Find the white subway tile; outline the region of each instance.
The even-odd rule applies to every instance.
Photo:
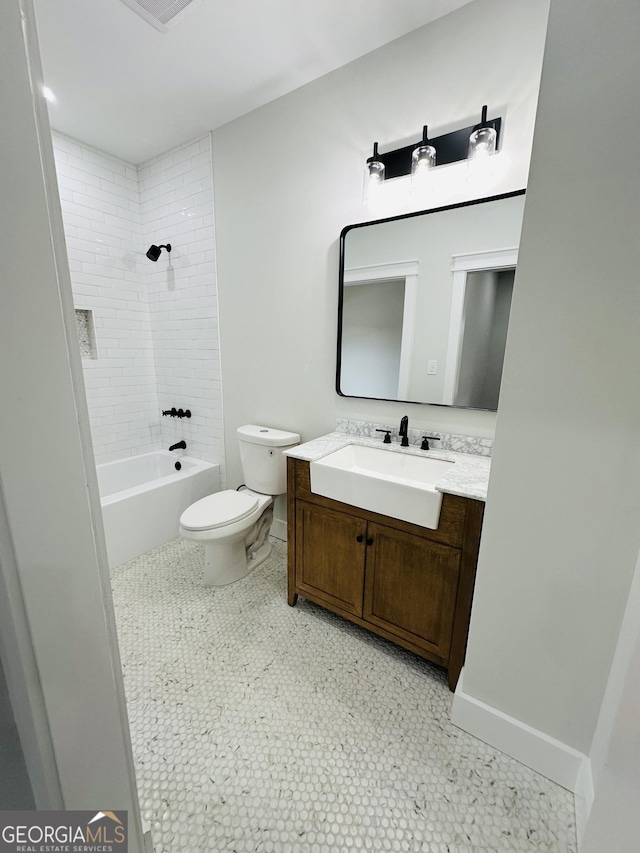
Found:
[[[205,216],[194,217],[192,216],[187,220],[181,221],[177,226],[178,235],[188,235],[195,229],[199,229],[204,226]]]
[[[159,394],[198,410],[190,425],[181,428],[188,438],[191,452],[203,458],[222,459],[221,396],[217,335],[212,190],[209,138],[209,134],[137,168],[63,138],[56,150],[66,233],[73,273],[74,299],[93,310],[99,359],[83,362],[97,462],[151,450],[169,427],[160,421]],[[143,257],[149,243],[168,243],[176,245],[170,286],[167,267],[156,268]]]
[[[85,192],[77,191],[72,191],[72,199],[74,203],[80,207],[96,211],[104,215],[108,214],[115,215],[118,211],[116,205],[105,202],[101,199],[97,199]]]
[[[79,157],[82,157],[82,148],[80,144],[71,138],[55,131],[52,134],[53,143],[56,149],[68,153],[72,153]]]
[[[90,163],[98,169],[108,167],[111,172],[120,174],[125,176],[128,164],[102,152],[99,152],[83,145],[82,148],[82,158]]]

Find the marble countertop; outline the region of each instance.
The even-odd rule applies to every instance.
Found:
[[[296,446],[286,451],[285,456],[310,461],[314,461],[347,445],[354,444],[381,448],[390,452],[397,452],[452,461],[456,463],[453,467],[436,485],[436,489],[442,492],[483,501],[486,501],[491,458],[463,453],[435,450],[423,451],[418,447],[413,445],[402,449],[397,442],[386,446],[381,439],[350,435],[342,432],[333,432]]]

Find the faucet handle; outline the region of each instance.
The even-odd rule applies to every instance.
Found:
[[[381,429],[377,428],[376,431],[385,433],[385,436],[383,440],[383,443],[388,444],[392,443],[391,442],[390,430],[386,429]]]
[[[439,437],[431,436],[423,436],[422,439],[421,450],[429,450],[429,441],[439,441],[440,439]]]

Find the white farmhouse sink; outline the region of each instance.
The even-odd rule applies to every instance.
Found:
[[[455,462],[408,454],[388,449],[351,444],[310,463],[311,492],[354,506],[413,523],[431,529],[437,529],[443,495],[434,486],[449,471]]]

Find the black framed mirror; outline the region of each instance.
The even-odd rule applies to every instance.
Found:
[[[345,227],[340,235],[340,257],[336,391],[342,396],[493,410],[497,408],[524,204],[525,189],[519,191]]]

